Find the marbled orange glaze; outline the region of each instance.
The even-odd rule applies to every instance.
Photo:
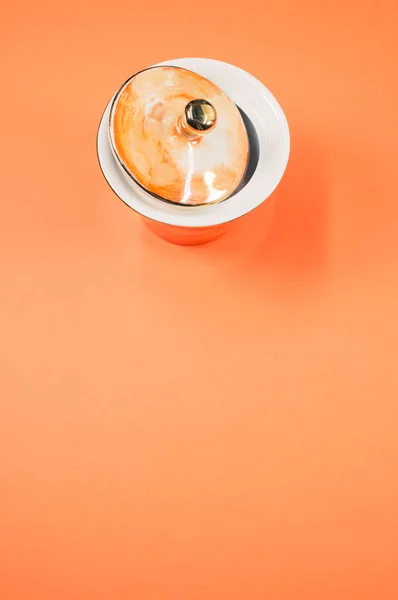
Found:
[[[169,201],[189,205],[198,205],[218,202],[228,197],[240,183],[246,170],[249,154],[249,145],[246,129],[238,109],[231,99],[214,84],[197,74],[184,69],[172,67],[155,67],[141,72],[131,78],[117,94],[111,113],[110,132],[113,148],[117,157],[134,179],[150,192]],[[213,105],[217,113],[217,124],[213,131],[201,135],[199,141],[191,141],[180,131],[179,121],[188,102],[198,98],[205,99]]]

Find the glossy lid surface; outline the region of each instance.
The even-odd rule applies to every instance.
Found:
[[[241,182],[247,167],[249,155],[249,143],[246,129],[238,109],[229,97],[213,83],[194,72],[178,67],[162,66],[150,68],[140,72],[127,81],[115,96],[110,115],[110,137],[113,150],[117,160],[134,180],[150,193],[164,200],[182,205],[195,206],[219,202],[231,195]]]

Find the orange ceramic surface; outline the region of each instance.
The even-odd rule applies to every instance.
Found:
[[[90,0],[6,0],[1,4],[0,259],[0,600],[398,600],[398,384],[397,361],[398,319],[398,80],[397,0],[299,0],[212,2],[206,23],[195,5],[179,0],[146,2]],[[269,200],[210,244],[188,247],[168,243],[149,232],[138,215],[116,197],[101,174],[96,154],[96,134],[103,110],[122,82],[145,66],[182,56],[207,56],[233,63],[257,77],[274,93],[290,120],[291,152],[285,176]],[[273,201],[274,221],[267,222]]]
[[[249,143],[244,123],[238,109],[225,93],[214,84],[196,73],[181,68],[169,67],[154,67],[140,72],[124,85],[116,97],[111,113],[110,134],[116,155],[129,174],[148,191],[168,201],[188,205],[200,205],[218,202],[226,198],[237,188],[243,177],[248,163]],[[199,134],[195,139],[184,133],[184,109],[194,99],[203,99],[211,103],[217,114],[216,127],[211,131]]]
[[[143,223],[157,236],[172,243],[190,246],[204,244],[213,241],[222,235],[232,227],[231,223],[224,223],[219,225],[204,227],[185,227],[169,225],[146,218],[142,217]]]

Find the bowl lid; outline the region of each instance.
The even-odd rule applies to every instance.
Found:
[[[217,203],[231,195],[240,184],[247,168],[249,156],[249,144],[247,132],[239,110],[232,100],[212,82],[196,73],[180,67],[158,66],[146,69],[131,77],[119,90],[114,98],[110,112],[109,129],[111,145],[116,159],[130,177],[148,192],[160,199],[185,206],[196,206]]]

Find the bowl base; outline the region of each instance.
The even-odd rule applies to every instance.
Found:
[[[230,227],[232,223],[226,223],[214,226],[204,227],[185,227],[169,225],[154,221],[144,217],[141,218],[146,227],[153,233],[159,237],[171,243],[188,246],[193,245],[200,245],[208,243],[215,240],[225,233]]]

